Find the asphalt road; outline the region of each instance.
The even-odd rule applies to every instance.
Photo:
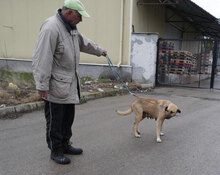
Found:
[[[127,109],[129,104],[135,98],[129,95],[103,98],[88,102],[82,105],[77,105],[76,110],[76,116],[73,128],[73,135],[72,140],[74,146],[83,148],[84,152],[81,156],[70,156],[72,163],[68,165],[59,165],[50,160],[49,156],[50,154],[45,141],[45,121],[43,111],[36,111],[28,113],[17,119],[11,120],[0,120],[0,175],[220,175],[220,128],[220,119],[219,115],[220,109],[220,94],[219,92],[213,95],[209,90],[201,91],[194,90],[168,89],[164,88],[148,95],[155,98],[169,99],[175,103],[181,108],[182,112],[178,117],[165,121],[164,126],[164,130],[165,136],[162,137],[162,143],[156,143],[156,130],[155,121],[146,119],[140,123],[139,129],[142,134],[142,138],[134,138],[132,131],[132,126],[134,118],[132,114],[128,116],[118,116],[115,112],[116,109]]]

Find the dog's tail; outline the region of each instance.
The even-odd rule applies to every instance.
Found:
[[[133,112],[132,108],[130,107],[128,110],[124,111],[115,110],[117,111],[115,112],[119,115],[123,115],[122,116],[128,115]]]

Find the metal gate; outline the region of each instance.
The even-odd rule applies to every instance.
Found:
[[[156,77],[156,86],[173,86],[190,87],[210,89],[220,89],[220,56],[219,52],[220,48],[220,40],[203,39],[199,40],[187,39],[159,39],[158,42],[157,66]]]

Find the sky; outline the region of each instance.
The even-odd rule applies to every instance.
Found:
[[[201,7],[212,15],[217,18],[220,18],[220,0],[190,0],[192,1]]]

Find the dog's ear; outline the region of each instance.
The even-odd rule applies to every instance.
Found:
[[[181,113],[181,110],[179,109],[177,109],[177,113]]]
[[[165,109],[166,112],[168,112],[168,106],[166,106]]]

